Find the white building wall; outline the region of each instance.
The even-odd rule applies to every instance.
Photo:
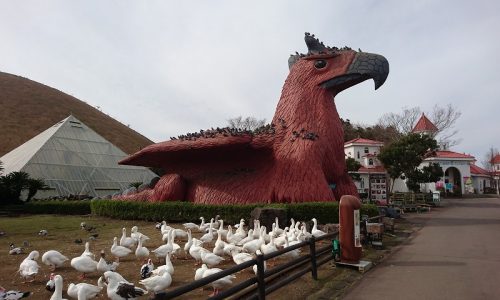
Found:
[[[358,191],[358,193],[367,193],[369,188],[369,175],[367,174],[360,174],[360,181],[354,181],[355,184]]]
[[[472,180],[475,193],[479,194],[483,194],[484,193],[484,189],[485,187],[487,188],[491,187],[490,177],[489,176],[481,175],[472,175]]]
[[[408,188],[407,188],[405,180],[399,179],[395,179],[393,183],[391,181],[392,187],[392,192],[409,192]],[[391,189],[391,186],[388,188]]]
[[[351,157],[353,158],[362,164],[364,163],[363,158],[366,154],[372,154],[376,155],[380,153],[380,147],[378,146],[352,145],[354,146],[345,147],[344,150],[346,157]],[[366,149],[364,148],[368,148],[368,153],[366,153]],[[358,158],[358,154],[359,152],[359,156]]]

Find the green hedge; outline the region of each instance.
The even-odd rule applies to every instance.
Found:
[[[208,219],[218,214],[222,219],[228,223],[238,223],[241,218],[248,219],[252,210],[257,207],[273,207],[286,209],[288,217],[297,220],[309,220],[314,217],[321,223],[338,223],[338,202],[322,202],[287,204],[265,204],[243,205],[205,205],[195,204],[188,202],[161,202],[157,203],[128,201],[98,200],[91,200],[91,207],[92,213],[101,216],[122,219],[139,219],[153,221],[158,221],[165,220],[169,222],[198,222],[201,215]],[[361,210],[361,214],[372,216],[378,215],[378,210],[375,205],[367,204],[363,204]]]
[[[79,201],[42,201],[26,203],[22,205],[11,205],[2,207],[2,210],[31,214],[47,214],[80,215],[91,214],[120,219],[126,219],[156,221],[165,220],[169,222],[198,222],[201,215],[208,219],[218,214],[224,220],[230,224],[238,223],[241,218],[249,219],[252,210],[257,207],[270,207],[286,209],[288,217],[297,220],[309,220],[315,217],[319,223],[338,223],[338,202],[318,202],[287,204],[264,204],[242,205],[209,205],[195,204],[188,202],[160,202],[156,203],[133,201],[95,200],[90,201],[83,200]],[[378,210],[376,206],[371,204],[363,204],[361,210],[361,215],[378,216]]]

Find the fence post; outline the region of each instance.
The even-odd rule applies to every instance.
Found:
[[[265,300],[265,295],[266,297],[265,290],[265,280],[264,271],[265,273],[263,254],[261,254],[256,256],[257,266],[257,272],[258,292],[259,300]]]
[[[316,252],[316,249],[315,244],[316,240],[314,236],[311,236],[310,240],[309,241],[310,250],[311,266],[311,270],[313,279],[316,280],[318,279],[317,274]]]

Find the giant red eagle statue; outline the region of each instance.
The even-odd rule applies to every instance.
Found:
[[[336,109],[334,98],[340,92],[372,77],[377,90],[385,81],[389,72],[389,64],[383,56],[344,48],[328,47],[307,32],[304,39],[308,48],[308,53],[292,55],[289,60],[289,74],[286,80],[271,124],[252,131],[223,128],[203,130],[198,133],[183,135],[168,141],[151,145],[123,160],[119,164],[161,168],[166,172],[154,186],[135,194],[115,197],[121,199],[152,201],[178,200],[209,204],[289,203],[319,201],[338,201],[342,195],[357,195],[357,190],[346,169],[342,124]]]

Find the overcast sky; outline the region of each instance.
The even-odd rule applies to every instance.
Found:
[[[385,112],[400,112],[403,107],[418,106],[429,112],[435,104],[444,105],[450,103],[463,113],[456,125],[462,142],[452,150],[473,154],[480,162],[490,146],[500,148],[500,74],[498,57],[500,52],[500,1],[463,1],[451,0],[429,1],[143,1],[0,1],[0,70],[29,78],[68,93],[94,106],[156,142],[184,133],[227,124],[227,119],[241,115],[271,120],[288,70],[287,59],[294,51],[305,52],[304,31],[315,33],[327,46],[346,46],[384,55],[389,61],[391,70],[385,85],[375,92],[371,80],[344,91],[335,98],[339,115],[355,123],[374,124]]]

